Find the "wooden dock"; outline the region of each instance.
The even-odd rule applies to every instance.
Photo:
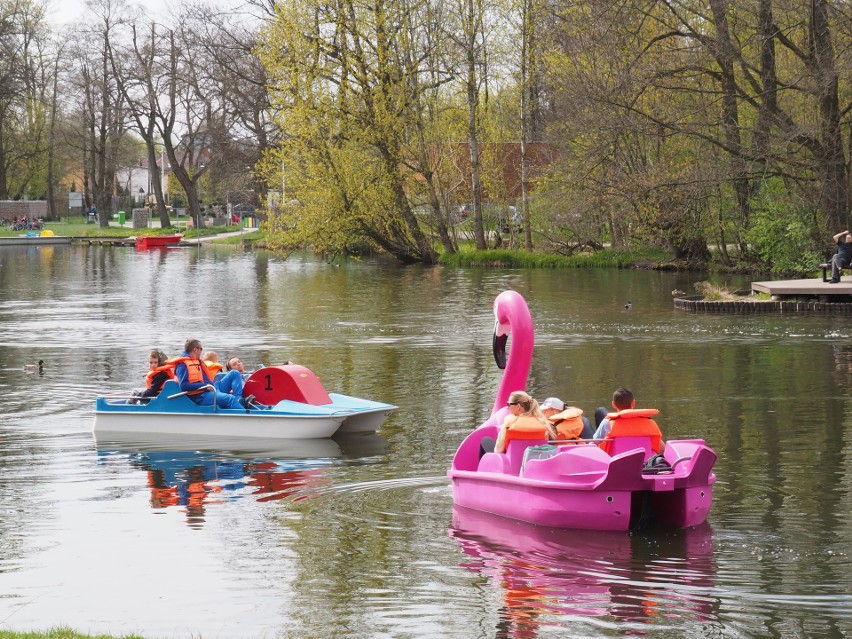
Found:
[[[731,314],[746,315],[772,313],[788,315],[837,315],[847,317],[852,316],[852,276],[844,276],[837,285],[822,281],[821,277],[804,279],[751,282],[751,295],[746,291],[738,291],[738,299],[707,300],[700,296],[692,296],[678,297],[673,300],[676,309],[692,313]],[[771,300],[756,298],[756,293],[771,294]]]
[[[824,298],[829,299],[836,296],[852,296],[852,276],[843,276],[839,283],[834,284],[823,282],[821,277],[804,279],[752,282],[751,289],[753,293],[767,293],[773,296],[790,296]]]
[[[28,236],[23,235],[16,237],[0,237],[0,246],[35,246],[58,245],[64,245],[71,244],[73,238],[62,236],[40,236],[42,235]]]
[[[136,247],[135,237],[104,237],[82,236],[72,238],[75,244],[80,244],[106,246]]]

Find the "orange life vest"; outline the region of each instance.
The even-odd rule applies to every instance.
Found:
[[[169,379],[175,379],[174,368],[175,365],[167,363],[163,365],[149,371],[146,377],[146,387],[151,388],[153,380],[156,375],[161,372],[167,372]]]
[[[606,416],[611,421],[611,428],[605,439],[607,440],[598,445],[609,454],[611,440],[617,437],[630,436],[650,436],[652,449],[657,453],[662,452],[663,448],[661,431],[652,418],[660,412],[656,409],[627,409],[615,413],[611,413]]]
[[[206,365],[208,372],[211,376],[215,376],[217,373],[222,372],[224,367],[223,368],[223,364],[204,360],[204,364]]]
[[[184,363],[187,368],[187,381],[191,383],[212,383],[213,375],[210,374],[205,362],[196,358],[186,357],[177,357],[167,361],[165,365],[171,365],[173,370],[179,363]],[[205,392],[205,389],[201,389],[188,393],[192,395]]]
[[[583,411],[575,407],[570,407],[557,414],[550,416],[549,420],[554,426],[557,432],[557,440],[566,440],[579,439],[584,427],[584,423],[582,419]]]
[[[518,440],[546,440],[548,436],[546,426],[539,420],[531,416],[521,415],[514,419],[509,425],[506,430],[506,434],[505,443],[508,448],[509,441]]]

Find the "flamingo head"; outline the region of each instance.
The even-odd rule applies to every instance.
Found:
[[[492,348],[496,364],[504,373],[495,401],[492,414],[504,407],[509,394],[516,390],[525,390],[532,357],[534,342],[534,331],[529,309],[524,299],[519,293],[510,290],[500,293],[494,301],[495,326],[492,341]],[[512,338],[511,351],[507,354],[506,347],[510,334]]]

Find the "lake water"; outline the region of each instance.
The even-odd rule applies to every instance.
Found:
[[[840,317],[687,315],[672,308],[671,290],[692,291],[699,275],[615,270],[461,270],[399,266],[369,261],[330,265],[308,256],[279,257],[215,247],[137,252],[131,248],[75,247],[0,247],[0,629],[31,630],[63,625],[85,632],[170,637],[405,637],[852,637],[852,447],[849,412],[852,383],[852,327]],[[715,500],[707,525],[692,530],[654,530],[636,534],[549,530],[454,509],[446,470],[459,441],[488,415],[501,375],[491,355],[493,297],[511,287],[526,296],[536,325],[536,349],[528,390],[540,399],[555,394],[591,413],[621,384],[633,388],[640,406],[660,408],[659,422],[667,438],[704,437],[717,452]],[[208,350],[239,355],[249,367],[292,359],[315,370],[328,389],[396,404],[400,408],[373,436],[277,445],[248,442],[192,447],[169,441],[96,442],[91,432],[95,396],[140,386],[151,347],[177,354],[187,337],[200,337]],[[41,358],[43,375],[22,371]]]

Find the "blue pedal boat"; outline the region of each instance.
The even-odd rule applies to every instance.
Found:
[[[250,375],[244,385],[244,396],[254,395],[262,409],[224,409],[214,406],[199,406],[180,390],[175,381],[167,381],[159,395],[147,403],[131,404],[126,396],[103,396],[97,398],[93,430],[96,435],[104,436],[110,433],[193,435],[221,437],[254,437],[270,439],[325,439],[337,433],[357,433],[374,432],[397,407],[393,405],[334,393],[329,394],[312,371],[301,365],[281,365],[261,368]]]

